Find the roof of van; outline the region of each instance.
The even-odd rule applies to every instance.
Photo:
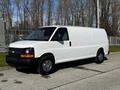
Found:
[[[104,29],[102,28],[89,27],[77,26],[70,26],[58,25],[51,25],[49,26],[41,26],[44,27],[58,27],[56,28],[63,27],[73,28],[76,27],[83,28],[87,28],[92,29],[90,28],[97,29]]]

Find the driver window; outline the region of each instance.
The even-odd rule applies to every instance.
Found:
[[[65,41],[69,40],[67,29],[68,28],[59,28],[56,32],[52,39],[52,41]]]

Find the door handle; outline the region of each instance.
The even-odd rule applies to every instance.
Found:
[[[72,46],[72,42],[70,40],[69,45],[70,46]]]

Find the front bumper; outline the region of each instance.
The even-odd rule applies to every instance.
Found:
[[[35,67],[39,64],[38,63],[37,59],[34,58],[30,59],[18,58],[16,57],[6,56],[6,60],[7,64],[13,67],[19,67],[26,68],[31,67],[29,68]]]

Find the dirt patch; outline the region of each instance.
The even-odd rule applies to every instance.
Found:
[[[8,82],[8,80],[1,80],[1,82]]]
[[[4,76],[4,73],[0,73],[0,77]]]
[[[22,81],[14,80],[14,83],[17,84],[22,84],[23,82]]]
[[[44,75],[40,76],[46,79],[52,78],[50,76],[46,75]]]

